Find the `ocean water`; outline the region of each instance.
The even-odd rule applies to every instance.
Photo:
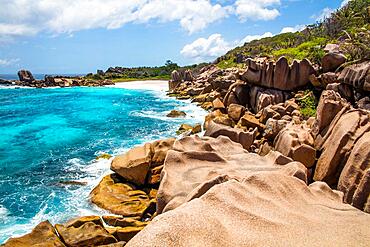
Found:
[[[105,174],[109,173],[109,160],[95,159],[99,154],[106,153],[114,155],[119,154],[136,145],[166,137],[173,136],[181,123],[202,123],[205,112],[192,104],[167,97],[163,90],[154,90],[110,87],[98,88],[85,87],[40,89],[24,88],[18,89],[1,87],[0,92],[0,227],[0,243],[4,242],[7,238],[27,233],[39,222],[47,219],[54,223],[66,221],[72,217],[83,215],[101,214],[105,212],[89,203],[89,193]],[[172,109],[184,110],[189,115],[184,119],[170,119],[165,116]],[[78,181],[87,185],[64,185],[60,181]]]
[[[0,74],[0,79],[11,80],[18,80],[19,78],[17,74]],[[33,74],[34,78],[38,80],[42,80],[44,79],[46,74]],[[47,75],[54,76],[60,75],[63,76],[81,76],[84,74],[49,74]]]

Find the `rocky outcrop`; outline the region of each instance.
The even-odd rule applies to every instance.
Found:
[[[335,72],[336,69],[340,66],[346,62],[347,58],[343,54],[339,53],[330,52],[326,54],[325,54],[322,59],[322,65],[323,71],[324,73],[329,72]]]
[[[150,164],[152,155],[152,151],[150,143],[148,143],[143,146],[137,147],[130,150],[126,153],[122,155],[116,156],[113,160],[111,165],[111,169],[118,174],[129,181],[142,186],[145,182],[146,176],[150,168]]]
[[[336,185],[341,172],[355,143],[362,135],[370,130],[370,121],[369,112],[362,110],[354,110],[354,109],[346,112],[341,115],[337,114],[337,116],[331,123],[326,134],[321,141],[316,143],[317,148],[321,151],[321,155],[317,163],[314,176],[315,181],[324,181],[331,185]],[[324,111],[322,114],[326,114]]]
[[[256,86],[252,86],[250,90],[249,100],[249,104],[252,110],[256,113],[268,106],[273,105],[284,102],[288,99],[290,95],[288,93],[278,90],[271,89],[267,89]]]
[[[194,81],[194,78],[192,73],[191,70],[186,70],[184,73],[184,81],[192,81],[190,82]]]
[[[182,111],[175,110],[171,110],[171,112],[167,114],[167,117],[177,118],[180,117],[185,117],[186,115],[186,113]]]
[[[18,71],[18,76],[20,81],[23,82],[31,82],[35,81],[35,80],[31,72],[27,70],[22,70]]]
[[[225,177],[206,181],[199,185],[198,194],[188,194],[189,201],[181,206],[156,217],[147,227],[128,242],[127,247],[145,246],[264,246],[367,246],[370,241],[370,215],[364,213],[349,205],[342,202],[342,196],[340,192],[331,190],[325,183],[316,182],[308,186],[299,178],[284,173],[280,171],[262,171],[246,175],[240,175],[242,179],[229,179]],[[304,173],[304,169],[300,169],[301,173]]]
[[[27,247],[31,246],[60,247],[65,247],[64,243],[58,237],[54,228],[49,222],[50,221],[46,221],[39,223],[32,231],[32,232],[21,237],[17,238],[10,238],[4,245],[4,247]]]
[[[337,93],[331,90],[325,90],[322,94],[320,98],[319,103],[317,107],[317,115],[312,132],[315,138],[320,132],[322,136],[324,136],[330,124],[337,114],[340,114],[348,110],[350,106],[348,102],[344,99]]]
[[[73,226],[57,224],[55,227],[57,230],[60,237],[67,246],[75,247],[90,246],[96,246],[115,243],[117,242],[117,239],[110,234],[103,226],[99,224],[95,224],[94,222],[87,222],[79,226]]]
[[[91,193],[91,201],[100,207],[109,211],[115,214],[131,217],[132,216],[142,216],[149,205],[150,201],[149,196],[143,191],[137,189],[134,185],[127,183],[123,180],[116,174],[111,174],[104,177],[97,187],[94,188]]]
[[[313,67],[310,62],[306,59],[300,61],[294,60],[292,64],[290,65],[285,57],[280,57],[278,61],[275,63],[271,61],[266,63],[266,61],[259,63],[251,59],[247,59],[246,63],[248,67],[241,75],[241,79],[249,83],[264,87],[277,89],[287,91],[296,89],[304,86],[309,83],[309,76],[316,73]]]
[[[298,168],[305,168],[302,164],[294,162],[288,165],[283,165],[291,162],[292,160],[276,152],[271,152],[266,156],[262,157],[256,154],[248,153],[241,145],[231,141],[228,137],[220,136],[215,139],[208,137],[201,138],[196,136],[191,137],[186,137],[175,142],[173,149],[168,152],[164,165],[161,182],[157,196],[157,212],[158,214],[172,210],[185,203],[197,197],[207,189],[207,186],[217,183],[227,178],[232,178],[239,179],[255,172],[264,171],[272,171],[281,170],[288,173],[299,170]],[[306,176],[301,171],[299,176]]]
[[[169,82],[169,91],[172,91],[182,82],[181,77],[178,71],[174,70],[171,74],[171,80]]]
[[[230,138],[233,141],[242,145],[244,149],[249,150],[255,139],[257,134],[257,129],[250,131],[246,132],[241,129],[237,128],[233,128],[210,121],[208,125],[207,129],[204,135],[207,136],[211,137],[216,138],[219,136],[226,136]]]
[[[246,110],[246,108],[244,106],[236,104],[230,104],[227,109],[228,115],[228,116],[236,122],[238,122],[243,115],[245,114]]]
[[[348,84],[353,86],[355,88],[366,91],[370,91],[370,61],[365,61],[365,62],[358,64],[356,64],[345,67],[338,77],[338,80],[342,83]]]
[[[359,138],[355,144],[343,169],[339,178],[338,185],[338,189],[344,193],[344,201],[365,212],[370,213],[370,155],[370,132],[366,132]]]
[[[300,125],[290,124],[280,131],[276,138],[274,143],[275,149],[280,152],[284,155],[302,163],[308,168],[310,168],[314,165],[316,156],[316,151],[313,147],[314,143],[314,140],[310,133],[310,129],[302,124]]]

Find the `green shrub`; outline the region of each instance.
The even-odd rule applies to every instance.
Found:
[[[308,90],[306,90],[304,94],[306,95],[301,98],[299,98],[298,97],[297,102],[300,107],[300,111],[303,117],[306,119],[310,117],[315,117],[316,115],[317,101],[312,91]]]

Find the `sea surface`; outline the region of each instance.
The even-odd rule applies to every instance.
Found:
[[[19,80],[19,78],[17,74],[0,74],[0,79],[11,80]],[[53,76],[58,76],[56,75],[65,76],[82,76],[85,74],[48,74],[46,75]],[[42,80],[44,79],[46,74],[33,74],[34,78],[37,80]]]
[[[0,226],[0,244],[11,236],[24,235],[41,221],[48,219],[52,223],[63,222],[74,216],[100,214],[105,212],[89,203],[89,193],[105,174],[109,173],[109,160],[95,159],[99,154],[106,153],[114,155],[120,154],[137,145],[166,137],[175,136],[179,125],[183,123],[202,123],[205,112],[189,102],[167,97],[164,91],[167,85],[162,83],[161,87],[139,86],[139,81],[116,87],[95,87],[53,88],[44,89],[0,87]],[[173,108],[187,112],[186,118],[180,119],[167,118],[166,114]],[[87,185],[66,185],[61,182],[74,181],[85,183]]]

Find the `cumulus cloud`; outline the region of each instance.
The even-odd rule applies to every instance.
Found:
[[[99,28],[116,29],[121,27],[128,23],[145,23],[151,21],[166,22],[177,21],[189,34],[206,28],[210,24],[225,18],[231,15],[236,15],[242,20],[250,19],[253,20],[270,20],[275,18],[280,13],[275,7],[280,4],[280,0],[247,0],[225,1],[197,0],[1,0],[0,17],[0,37],[10,36],[33,35],[39,32],[48,32],[54,34],[67,33],[71,33],[82,30]]]
[[[274,6],[280,5],[280,0],[237,0],[235,3],[235,11],[236,13],[242,21],[245,21],[249,19],[252,20],[272,20],[276,18],[276,17],[280,15],[280,12]]]
[[[189,44],[185,45],[181,51],[181,53],[183,56],[197,60],[207,60],[212,59],[221,55],[222,55],[232,48],[229,43],[224,40],[221,34],[216,33],[211,35],[207,38],[200,38]]]
[[[301,31],[307,26],[303,25],[297,25],[293,27],[285,27],[282,29],[280,33],[290,33],[288,32],[294,33],[298,31]]]
[[[8,66],[9,66],[14,64],[18,62],[19,62],[20,59],[16,58],[18,59],[0,59],[0,66],[5,66],[3,67]]]
[[[261,35],[248,35],[239,42],[237,42],[241,45],[247,42],[249,42],[253,40],[256,40],[268,37],[272,37],[274,35],[270,32],[267,32]]]
[[[191,43],[184,46],[180,53],[185,57],[193,59],[195,61],[209,61],[214,59],[224,54],[231,49],[244,44],[251,41],[274,36],[274,34],[270,32],[266,32],[260,35],[246,35],[243,39],[230,42],[225,40],[222,35],[218,33],[210,35],[208,38],[200,38]],[[303,30],[305,27],[305,25],[299,25],[292,27],[283,27],[280,33],[295,32]]]

